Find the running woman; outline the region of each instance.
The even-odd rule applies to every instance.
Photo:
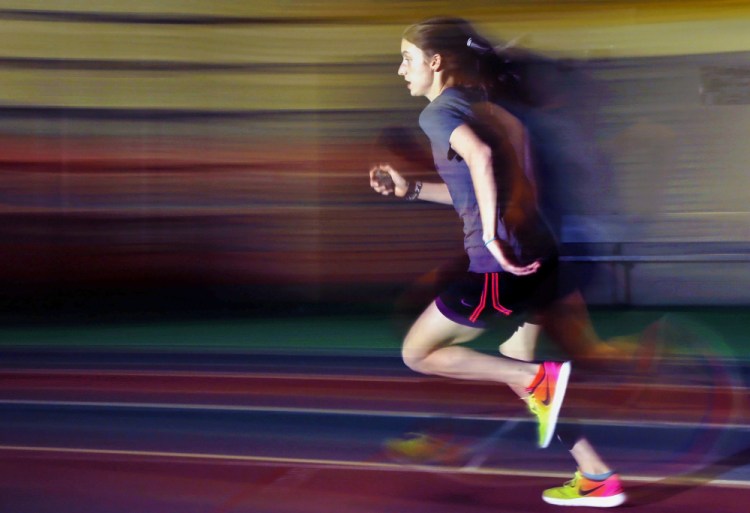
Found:
[[[497,318],[522,319],[521,314],[548,311],[558,298],[558,269],[556,241],[538,211],[533,185],[530,152],[524,125],[495,101],[506,91],[488,57],[496,56],[487,42],[463,19],[435,18],[408,27],[402,36],[399,75],[405,78],[410,95],[430,100],[420,115],[419,124],[430,140],[434,162],[442,182],[409,182],[387,162],[370,169],[370,186],[380,194],[452,205],[464,223],[464,248],[470,260],[467,272],[449,285],[423,312],[408,331],[403,342],[402,355],[407,366],[419,373],[461,379],[489,381],[507,384],[526,401],[538,424],[538,446],[547,448],[555,432],[570,373],[570,362],[530,363],[540,325],[525,322],[500,351],[511,359],[481,353],[460,345],[481,336]],[[578,466],[574,478],[563,486],[544,491],[543,500],[551,504],[608,507],[621,505],[626,499],[619,479],[586,439],[578,436],[569,448]],[[541,327],[553,333],[548,314]]]

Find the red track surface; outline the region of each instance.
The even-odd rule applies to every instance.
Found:
[[[175,461],[168,458],[152,458],[111,456],[28,454],[2,451],[2,495],[15,504],[28,506],[13,512],[58,512],[107,511],[228,513],[233,512],[269,513],[392,513],[455,513],[503,513],[560,511],[555,507],[544,504],[539,497],[540,490],[559,484],[559,478],[442,474],[409,470],[377,470],[235,463],[222,461]],[[680,484],[663,481],[645,484],[629,482],[630,511],[669,513],[704,512],[745,513],[750,495],[749,488],[720,487],[698,482]]]
[[[89,446],[83,439],[80,448],[23,447],[4,444],[0,449],[0,507],[0,511],[14,513],[81,512],[324,513],[484,513],[560,511],[540,501],[541,489],[561,484],[564,479],[552,471],[514,473],[512,469],[483,469],[471,473],[451,466],[429,471],[383,461],[346,461],[350,455],[342,448],[341,459],[268,458],[204,452],[197,446],[194,453],[128,449],[107,450]],[[437,412],[483,416],[518,416],[518,401],[501,386],[422,378],[401,378],[139,371],[19,370],[0,373],[0,401],[135,403],[388,411],[392,412]],[[606,418],[636,425],[643,421],[672,421],[722,424],[748,421],[748,397],[729,387],[650,387],[632,384],[573,383],[565,415],[588,417],[606,407]],[[705,466],[680,478],[626,481],[632,511],[671,513],[706,512],[745,513],[750,499],[750,487],[742,482],[716,482],[728,468],[747,463],[747,450],[730,463]]]
[[[0,383],[0,399],[29,400],[136,402],[240,405],[281,407],[431,412],[474,415],[518,415],[518,399],[505,387],[492,384],[428,378],[392,378],[353,376],[197,373],[192,372],[43,370],[39,371],[4,371]],[[730,386],[684,386],[663,384],[651,385],[631,381],[618,383],[614,381],[607,383],[572,383],[566,400],[565,415],[585,418],[601,416],[601,408],[605,407],[607,420],[635,420],[642,421],[750,423],[750,396]]]

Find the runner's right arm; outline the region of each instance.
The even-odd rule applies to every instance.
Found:
[[[370,186],[377,192],[384,195],[394,194],[398,197],[402,198],[408,193],[410,183],[397,171],[393,167],[388,164],[379,164],[370,169],[369,173],[370,177]],[[452,205],[452,199],[450,195],[446,184],[441,182],[422,182],[421,188],[417,199],[448,205]],[[392,180],[392,186],[384,183],[377,178],[376,174],[383,171],[389,174]]]

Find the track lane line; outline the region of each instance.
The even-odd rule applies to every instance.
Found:
[[[9,406],[82,407],[90,408],[171,410],[225,412],[287,414],[359,416],[394,418],[442,419],[447,418],[465,421],[476,421],[499,422],[507,421],[528,422],[536,422],[531,417],[527,418],[509,416],[456,414],[410,411],[309,408],[202,404],[124,402],[74,401],[26,400],[0,400],[0,407]],[[610,420],[587,418],[577,418],[575,419],[587,425],[606,426],[632,426],[635,421],[638,427],[657,428],[690,428],[695,427],[717,429],[750,430],[750,425],[743,424],[709,423],[703,422],[697,423],[674,421],[645,421],[641,419]]]
[[[371,382],[425,384],[436,380],[417,376],[395,376],[335,374],[243,372],[200,371],[188,370],[183,371],[175,370],[162,371],[158,370],[102,370],[80,369],[40,369],[0,369],[0,377],[9,377],[40,376],[48,378],[56,376],[67,377],[129,377],[223,379],[280,381],[291,380],[319,381],[326,382],[336,381],[347,382]],[[683,390],[687,391],[713,389],[718,388],[714,385],[663,383],[659,385],[678,391]],[[611,384],[594,382],[574,383],[574,387],[582,387],[593,390],[607,390],[612,388]],[[488,383],[468,382],[455,382],[452,387],[460,388],[462,384],[468,387],[486,386],[490,387],[498,385]],[[616,384],[619,389],[640,389],[643,385],[637,382],[630,383],[625,382]],[[721,388],[737,388],[735,387],[717,387]]]
[[[290,466],[397,472],[427,472],[443,474],[460,474],[494,476],[532,477],[566,479],[570,477],[570,472],[536,471],[508,468],[485,468],[446,466],[405,465],[396,463],[304,458],[290,458],[210,453],[198,453],[159,451],[100,449],[73,447],[30,446],[15,445],[0,445],[0,452],[43,453],[100,456],[110,456],[152,458],[167,458],[190,461],[206,460],[211,461],[237,462],[261,465]],[[668,480],[670,485],[681,484],[750,489],[750,482],[741,480],[721,479],[707,479],[698,477],[625,475],[621,478],[626,481],[647,483]]]

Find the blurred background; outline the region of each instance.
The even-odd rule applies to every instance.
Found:
[[[268,314],[318,310],[330,312],[389,308],[407,286],[462,253],[461,227],[452,209],[379,197],[368,188],[367,171],[372,163],[389,160],[412,176],[434,176],[419,151],[426,143],[415,122],[425,100],[410,98],[397,71],[401,30],[408,24],[428,16],[448,14],[469,18],[490,39],[513,42],[560,61],[552,88],[563,93],[543,125],[550,135],[550,156],[559,164],[548,185],[556,228],[569,258],[587,276],[585,293],[592,304],[625,306],[742,305],[750,302],[748,185],[750,113],[750,5],[729,1],[464,1],[459,11],[448,1],[195,1],[0,1],[0,310],[8,320],[131,315]]]
[[[587,435],[623,475],[637,511],[667,513],[698,511],[746,512],[750,477],[750,351],[748,344],[750,209],[748,205],[750,145],[750,3],[742,1],[391,0],[317,1],[265,0],[0,0],[0,510],[18,512],[330,512],[453,512],[546,511],[538,493],[571,477],[571,461],[563,446],[536,452],[534,426],[505,387],[417,375],[401,363],[399,340],[415,313],[430,301],[445,271],[462,267],[462,228],[453,208],[378,196],[369,188],[368,171],[373,163],[388,161],[411,178],[436,179],[417,120],[426,100],[410,97],[398,72],[401,30],[415,21],[438,15],[464,16],[494,43],[525,46],[539,57],[527,70],[539,100],[526,119],[538,148],[541,203],[561,242],[564,258],[582,286],[602,338],[640,332],[646,352],[637,369],[576,374],[561,422],[590,426]],[[384,454],[384,441],[437,425],[464,437],[472,462],[447,462],[433,474],[395,463]],[[495,353],[505,334],[496,332],[476,341],[477,348]],[[566,358],[543,340],[537,358]]]

